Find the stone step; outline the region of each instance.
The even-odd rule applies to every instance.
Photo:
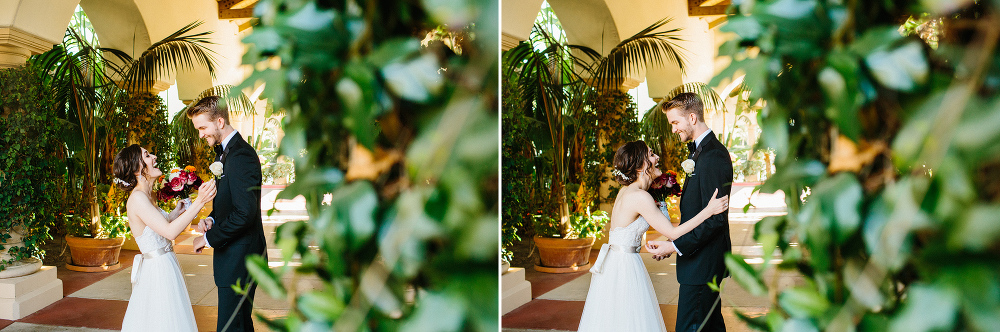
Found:
[[[27,316],[63,298],[62,280],[56,278],[54,267],[46,266],[42,270],[33,274],[21,277],[5,279],[0,279],[0,284],[5,285],[7,290],[13,292],[0,292],[0,319],[16,320]],[[28,293],[17,293],[25,291]]]

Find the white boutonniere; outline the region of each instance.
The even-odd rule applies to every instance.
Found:
[[[216,178],[220,177],[222,174],[224,169],[222,163],[217,161],[217,162],[212,163],[209,167],[209,168]]]
[[[688,159],[681,163],[681,166],[684,171],[685,172],[689,174],[693,173],[695,169],[695,163],[692,159]]]

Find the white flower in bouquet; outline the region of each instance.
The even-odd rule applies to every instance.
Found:
[[[222,175],[223,171],[223,165],[222,163],[217,161],[217,162],[212,163],[209,167],[210,171],[216,176],[214,177],[219,177]]]
[[[173,180],[180,175],[180,168],[175,167],[173,168],[172,168],[168,174],[167,180],[168,182]]]
[[[681,163],[681,166],[685,172],[689,174],[695,171],[695,163],[692,159],[688,159]]]

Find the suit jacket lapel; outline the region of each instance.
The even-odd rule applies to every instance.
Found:
[[[718,140],[713,132],[705,137],[702,141],[697,147],[691,158],[693,161],[697,162],[698,157],[705,148],[710,145],[714,145]],[[721,142],[718,143],[721,144]]]
[[[220,160],[224,165],[226,157],[230,151],[237,143],[238,142],[243,140],[241,135],[238,131],[236,133],[232,139],[228,142],[229,144],[227,145],[222,153]]]
[[[705,142],[703,141],[696,149],[691,158],[693,161],[697,162],[698,158],[703,150],[705,146],[709,142]]]

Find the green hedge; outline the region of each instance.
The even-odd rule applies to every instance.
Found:
[[[29,66],[0,70],[0,153],[0,231],[8,231],[16,227],[22,228],[24,245],[15,247],[4,245],[12,259],[0,261],[0,270],[15,261],[29,257],[42,257],[45,253],[40,248],[41,242],[51,238],[48,227],[61,218],[62,193],[65,165],[63,144],[59,136],[62,126],[56,116],[52,94],[43,90],[37,76]],[[10,234],[2,234],[4,244],[10,238]]]

